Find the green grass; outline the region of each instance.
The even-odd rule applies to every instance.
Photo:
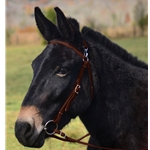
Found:
[[[14,135],[14,123],[17,117],[20,107],[22,101],[30,84],[32,77],[31,61],[44,49],[44,46],[38,45],[33,46],[29,45],[27,46],[7,47],[6,56],[6,110],[6,150],[29,150],[29,148],[23,147],[23,146],[19,144]],[[147,37],[140,37],[138,38],[131,38],[117,39],[113,40],[113,41],[129,51],[131,53],[135,55],[140,59],[146,62],[148,61],[148,46],[147,48],[148,42]],[[85,150],[86,146],[79,145],[77,144],[66,143],[53,139],[49,139],[51,140],[46,140],[45,145],[39,150],[51,150],[49,149],[58,150],[73,150],[71,149]],[[63,131],[68,135],[75,138],[81,137],[87,133],[83,125],[80,121],[78,117],[68,125],[67,125]]]
[[[21,101],[19,101],[17,100],[23,99],[25,92],[29,86],[30,83],[32,78],[32,74],[31,63],[34,58],[39,54],[44,47],[42,46],[25,46],[23,47],[7,47],[6,56],[6,83],[7,89],[6,87],[7,103],[6,108],[12,110],[18,110],[20,106]]]
[[[111,40],[121,46],[127,50],[131,53],[136,56],[141,60],[147,63],[148,63],[148,38],[146,37],[140,37],[136,38],[127,38],[117,39]]]

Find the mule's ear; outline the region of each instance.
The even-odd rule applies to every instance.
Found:
[[[41,11],[39,7],[35,7],[35,11],[34,9],[35,15],[35,19],[37,26],[39,29],[44,38],[48,41],[52,40],[53,39],[59,38],[60,36],[60,34],[55,24],[54,24],[45,17]]]
[[[74,30],[79,31],[80,30],[79,27],[80,29],[79,25],[79,24],[76,19],[72,18],[67,18],[69,22],[72,26],[74,29]]]
[[[60,31],[63,35],[65,39],[69,39],[73,38],[74,34],[74,31],[71,25],[67,19],[62,11],[57,7],[54,8],[57,14],[57,21],[58,27]]]

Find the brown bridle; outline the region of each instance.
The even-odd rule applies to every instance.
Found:
[[[57,40],[52,40],[54,41],[50,41],[50,44],[60,44],[65,46],[73,50],[82,58],[83,62],[82,66],[79,73],[72,91],[67,99],[61,108],[58,114],[57,114],[55,119],[54,120],[50,120],[50,121],[46,123],[46,125],[50,123],[51,122],[56,123],[54,124],[58,124],[64,112],[67,112],[70,106],[70,105],[75,97],[78,95],[81,87],[81,83],[82,79],[85,69],[88,69],[90,85],[92,86],[90,86],[91,92],[91,98],[93,99],[94,90],[92,78],[92,74],[90,65],[88,55],[88,48],[85,42],[83,42],[84,46],[84,54],[83,54],[76,48],[70,44],[66,42]],[[53,133],[49,133],[47,132],[47,128],[45,127],[44,129],[46,132],[47,133],[51,135],[52,134],[53,136]]]
[[[94,89],[92,77],[92,73],[89,61],[88,54],[88,49],[87,45],[85,41],[83,41],[84,54],[83,54],[76,48],[70,44],[66,42],[57,40],[53,40],[49,42],[51,43],[49,44],[58,44],[63,45],[73,50],[82,58],[83,62],[82,66],[79,73],[78,78],[77,78],[73,89],[69,96],[65,102],[56,116],[54,120],[50,120],[47,122],[46,123],[44,127],[45,132],[52,137],[63,141],[77,143],[89,146],[100,149],[107,150],[124,150],[122,149],[118,149],[102,147],[87,143],[82,141],[85,137],[90,136],[90,133],[89,133],[82,137],[78,139],[74,139],[70,137],[69,137],[64,133],[60,130],[58,130],[58,124],[61,118],[65,111],[66,112],[67,112],[73,100],[79,93],[81,87],[81,83],[82,79],[85,69],[89,69],[88,70],[90,85],[91,93],[91,97],[93,100],[94,93]],[[50,123],[51,124],[55,125],[55,128],[53,132],[49,132],[47,127]],[[147,148],[146,148],[142,150],[147,150]],[[60,136],[57,136],[58,135]]]

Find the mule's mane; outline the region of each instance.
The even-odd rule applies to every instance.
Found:
[[[148,69],[148,65],[147,64],[143,62],[138,60],[137,57],[135,57],[128,53],[127,51],[116,44],[110,41],[110,40],[100,33],[93,30],[87,27],[83,27],[82,32],[83,35],[89,39],[93,43],[101,45],[114,54],[118,57],[119,57],[125,61],[137,67],[140,67],[144,69]]]

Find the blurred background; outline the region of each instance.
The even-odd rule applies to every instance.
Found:
[[[16,120],[17,116],[19,112],[20,106],[27,91],[33,76],[31,65],[32,60],[38,55],[42,52],[46,45],[44,40],[37,29],[34,17],[34,7],[39,6],[45,15],[52,21],[56,23],[55,13],[53,9],[56,6],[60,7],[66,16],[72,17],[77,19],[80,24],[80,28],[87,26],[102,33],[111,40],[119,45],[125,49],[129,52],[136,56],[141,60],[147,63],[148,61],[148,0],[21,0],[6,0],[6,150],[31,150],[31,148],[21,146],[15,137],[14,132],[14,124]],[[66,143],[56,140],[52,139],[46,140],[45,145],[39,150],[73,150],[71,149],[80,150],[86,150],[86,146],[75,144]],[[86,134],[87,132],[85,128],[78,118],[77,118],[68,125],[63,130],[67,135],[77,139],[78,138]]]
[[[147,5],[147,0],[104,0],[106,1],[100,0],[43,0],[26,0],[22,1],[18,0],[6,0],[6,26],[7,24],[6,30],[7,44],[19,44],[32,43],[39,42],[39,36],[37,31],[35,22],[34,17],[34,7],[39,6],[42,10],[46,16],[54,22],[55,22],[55,14],[53,8],[56,6],[60,7],[65,14],[65,15],[73,17],[77,19],[80,23],[81,27],[85,25],[94,29],[100,31],[107,36],[113,38],[127,37],[140,36],[147,35],[148,15]]]

